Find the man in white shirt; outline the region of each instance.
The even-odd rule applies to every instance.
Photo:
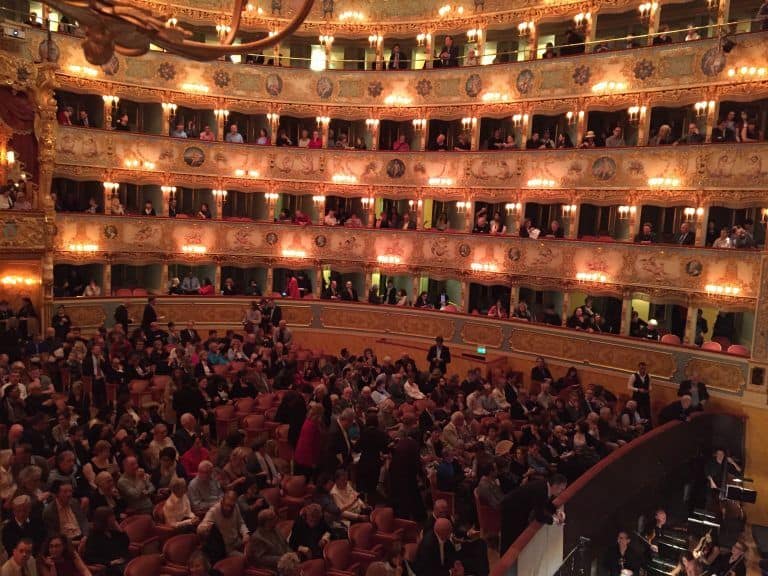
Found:
[[[225,547],[227,556],[241,556],[244,542],[248,539],[249,531],[243,520],[237,505],[238,494],[233,490],[226,492],[220,502],[209,509],[197,529],[198,536],[207,539],[214,525],[220,534]]]
[[[32,555],[33,546],[33,542],[29,539],[24,538],[19,541],[13,550],[11,558],[4,564],[0,570],[0,576],[38,576],[37,568],[35,560]]]
[[[239,133],[237,124],[233,124],[230,126],[230,130],[225,137],[225,141],[231,143],[240,143],[240,144],[244,143],[243,136]]]

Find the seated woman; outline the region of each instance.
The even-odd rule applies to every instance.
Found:
[[[100,564],[107,567],[105,572],[107,576],[118,576],[122,574],[129,557],[129,537],[117,523],[114,512],[109,507],[99,507],[94,511],[92,529],[86,541],[84,560],[89,564]]]
[[[322,510],[319,504],[310,504],[303,508],[297,520],[294,522],[289,540],[289,544],[303,559],[308,560],[323,557],[323,548],[332,539],[331,528],[324,520]]]
[[[178,530],[185,530],[194,528],[199,522],[199,518],[191,511],[191,506],[187,492],[187,486],[186,482],[183,478],[175,477],[170,484],[170,494],[164,504],[163,509],[164,523]]]
[[[330,492],[333,501],[340,510],[342,519],[347,522],[360,522],[368,519],[366,506],[360,498],[359,493],[349,484],[347,470],[340,469],[336,471],[334,485]]]
[[[39,558],[37,563],[38,573],[41,576],[91,576],[91,572],[74,549],[70,540],[65,535],[54,535],[44,544]]]

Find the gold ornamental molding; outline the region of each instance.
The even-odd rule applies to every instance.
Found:
[[[461,280],[490,285],[502,283],[549,289],[601,292],[602,286],[577,280],[579,273],[597,272],[604,276],[609,291],[619,297],[625,290],[686,303],[690,298],[726,309],[753,309],[760,290],[761,252],[720,250],[662,245],[645,246],[628,243],[598,243],[563,240],[533,240],[510,236],[498,237],[428,231],[391,231],[385,234],[375,229],[293,225],[178,219],[58,214],[56,220],[55,261],[59,263],[102,263],[106,262],[159,263],[211,263],[245,267],[317,268],[327,264],[346,271],[389,270],[377,261],[380,255],[395,255],[404,263],[392,271],[397,274]],[[706,290],[707,284],[721,284],[722,277],[741,289],[738,297],[724,304],[717,298],[710,298]],[[191,244],[204,247],[204,254],[191,257],[182,247]],[[492,272],[477,273],[472,266],[477,263],[487,264]],[[72,245],[93,246],[92,252],[72,251]]]
[[[608,110],[636,105],[640,101],[650,106],[671,103],[688,106],[706,97],[751,100],[768,96],[768,81],[736,82],[726,74],[730,67],[753,66],[764,59],[766,32],[739,35],[739,49],[726,55],[719,51],[717,39],[570,57],[474,67],[391,72],[334,70],[319,72],[306,69],[185,60],[165,53],[151,52],[141,57],[118,56],[102,68],[87,65],[77,39],[67,36],[53,35],[59,51],[57,82],[62,89],[77,92],[116,95],[124,99],[145,102],[172,101],[178,105],[201,109],[224,108],[245,113],[265,113],[279,108],[281,114],[313,118],[319,115],[352,119],[372,118],[411,119],[425,111],[433,118],[454,118],[469,114],[503,118],[518,112],[528,105],[554,112],[571,110],[577,98],[581,109]],[[31,55],[46,36],[37,30],[28,30],[28,38],[22,41]],[[625,84],[621,95],[595,89],[609,80]],[[505,103],[483,100],[486,94],[505,94]],[[386,105],[386,98],[396,96],[405,103],[401,106]]]
[[[298,194],[316,194],[318,185],[324,185],[326,193],[349,197],[363,197],[373,188],[375,195],[390,198],[431,198],[456,201],[472,199],[492,202],[545,200],[551,202],[593,202],[598,204],[625,203],[630,194],[640,203],[674,206],[691,206],[691,202],[764,207],[762,192],[768,187],[768,143],[524,151],[456,152],[452,153],[322,150],[217,143],[62,126],[57,128],[55,176],[79,180],[94,180],[210,188],[212,179],[225,189],[259,193],[270,191]],[[677,187],[650,188],[649,179],[662,176],[678,179]],[[357,184],[342,185],[332,182],[335,174],[354,176]],[[527,186],[530,180],[546,179],[555,183],[549,188]],[[449,180],[450,186],[429,186],[430,177]],[[239,170],[258,171],[258,177],[247,179],[237,176]]]

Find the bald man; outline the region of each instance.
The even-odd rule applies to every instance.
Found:
[[[446,518],[437,518],[432,529],[425,532],[417,551],[414,567],[415,574],[427,574],[437,576],[449,576],[457,560],[457,552],[451,539],[453,528],[451,521]]]

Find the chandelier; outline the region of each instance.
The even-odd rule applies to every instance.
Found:
[[[222,56],[234,54],[244,54],[260,50],[276,45],[298,29],[310,13],[315,0],[305,0],[295,16],[283,30],[262,39],[237,45],[232,44],[240,31],[242,13],[247,9],[246,0],[234,0],[231,21],[215,23],[220,35],[220,44],[209,44],[191,40],[192,32],[179,25],[178,19],[169,14],[158,14],[130,0],[91,0],[87,3],[80,0],[46,0],[46,4],[81,23],[85,31],[83,50],[87,61],[91,64],[100,66],[109,62],[115,52],[127,56],[140,56],[148,52],[150,42],[172,53],[196,60],[214,60]]]

